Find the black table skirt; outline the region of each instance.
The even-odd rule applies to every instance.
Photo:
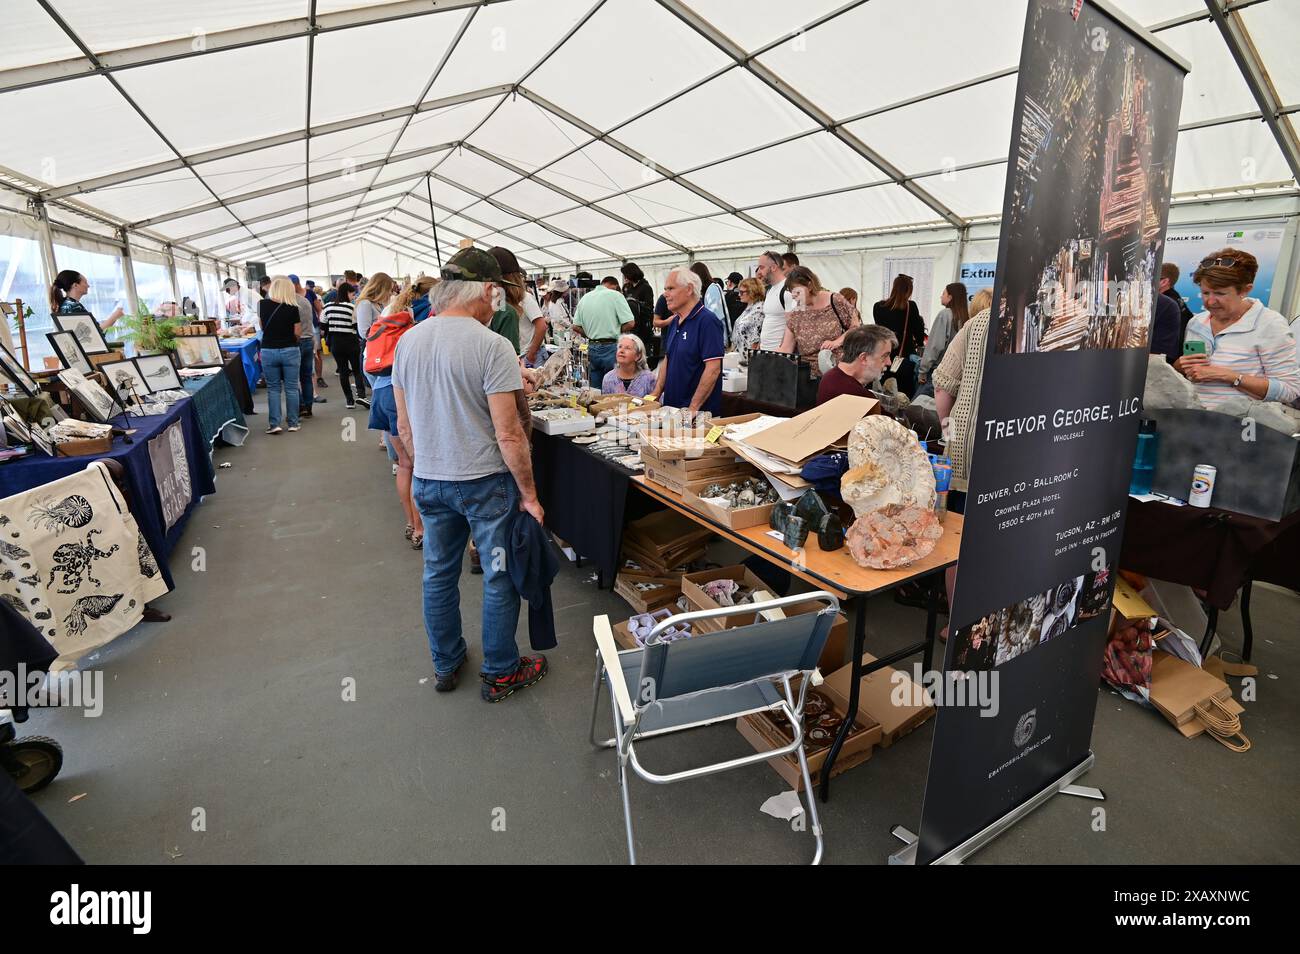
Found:
[[[645,494],[630,494],[632,472],[586,451],[567,438],[534,432],[532,440],[532,462],[538,496],[546,512],[546,526],[582,557],[593,562],[599,575],[599,586],[612,588],[620,562],[621,539],[625,522],[661,508]]]
[[[251,391],[251,386],[257,382],[248,382],[241,356],[237,353],[227,357],[222,371],[230,382],[237,403],[241,411],[246,415],[255,413]]]
[[[1300,511],[1277,522],[1215,508],[1176,507],[1159,501],[1141,502],[1129,498],[1120,567],[1162,580],[1206,590],[1208,603],[1220,609],[1228,609],[1241,586],[1251,579],[1300,590]]]

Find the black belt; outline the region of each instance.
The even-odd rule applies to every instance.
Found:
[[[604,339],[592,339],[590,343],[594,344],[613,343],[617,343],[618,339],[616,338],[608,338]]]

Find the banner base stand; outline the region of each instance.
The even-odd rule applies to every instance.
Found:
[[[1082,762],[1033,796],[979,832],[935,860],[934,865],[960,864],[1007,830],[1020,820],[1058,794],[1071,795],[1100,801],[1105,799],[1104,793],[1098,788],[1072,784],[1093,766],[1096,756],[1090,751]],[[915,865],[918,836],[901,825],[891,829],[891,834],[905,844],[889,856],[888,863],[892,865]]]

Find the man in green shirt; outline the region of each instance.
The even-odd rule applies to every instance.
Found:
[[[520,349],[518,320],[514,311],[508,304],[494,312],[489,323],[488,328],[509,340],[517,355]]]
[[[633,331],[634,318],[626,299],[621,292],[602,286],[589,291],[580,299],[573,320],[573,328],[588,339],[589,382],[592,387],[600,388],[606,374],[615,367],[618,336],[622,333]]]

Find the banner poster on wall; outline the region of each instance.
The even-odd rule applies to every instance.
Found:
[[[913,280],[912,301],[916,302],[928,330],[930,322],[939,309],[938,300],[933,290],[934,270],[934,259],[915,257],[886,257],[883,262],[882,275],[882,291],[881,300],[888,300],[894,279],[899,274],[909,275]]]
[[[1149,328],[1167,218],[1185,68],[1145,33],[1098,2],[1086,2],[1077,21],[1071,17],[1071,0],[1031,0],[1025,29],[994,293],[995,302],[969,459],[971,470],[945,663],[945,681],[988,682],[987,689],[965,695],[980,706],[943,705],[936,724],[915,861],[955,860],[980,844],[962,845],[999,820],[1008,820],[1091,763],[1090,740],[1147,363]]]
[[[996,270],[996,262],[989,261],[985,262],[965,262],[961,264],[959,281],[966,286],[968,303],[981,289],[992,289]]]
[[[1172,227],[1167,231],[1164,261],[1178,265],[1180,275],[1175,287],[1195,315],[1204,310],[1199,286],[1193,282],[1192,276],[1200,260],[1225,247],[1232,247],[1251,253],[1258,259],[1259,267],[1250,296],[1268,305],[1284,236],[1284,222],[1280,221],[1268,222]]]

